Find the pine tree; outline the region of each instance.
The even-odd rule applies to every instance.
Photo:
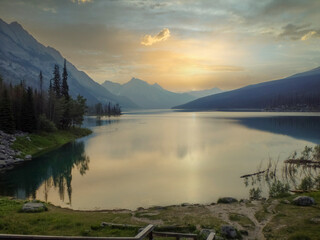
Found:
[[[2,96],[2,97],[0,100],[0,129],[8,133],[13,133],[15,129],[14,121],[11,103],[10,99],[8,95],[7,89],[4,89]]]
[[[55,94],[57,98],[60,98],[61,94],[61,80],[59,66],[56,64],[55,63],[53,74],[54,75],[53,78],[53,87],[52,85]]]
[[[54,116],[54,111],[53,113],[54,107],[54,92],[52,82],[52,80],[50,80],[48,92],[48,99],[47,114],[47,118],[51,121],[53,120]]]
[[[37,129],[36,128],[37,125],[36,120],[34,108],[33,97],[33,92],[31,87],[28,87],[27,91],[24,92],[23,100],[22,115],[22,130],[28,132],[32,132]]]
[[[43,78],[42,71],[40,71],[39,76],[39,84],[40,92],[42,95],[43,87]]]
[[[67,84],[68,75],[66,65],[66,59],[64,59],[64,65],[62,77],[61,95],[64,97],[64,101],[63,106],[64,104],[64,109],[61,124],[62,128],[64,128],[64,129],[69,127],[71,123],[70,108],[70,100],[68,82]]]
[[[37,109],[40,115],[41,114],[43,113],[44,103],[43,88],[43,78],[42,71],[40,71],[39,76],[39,85],[40,91],[38,105],[37,103],[38,109]]]
[[[69,97],[69,89],[67,81],[68,79],[68,75],[66,67],[66,59],[64,59],[64,65],[62,77],[62,78],[61,95],[65,97],[68,101]]]

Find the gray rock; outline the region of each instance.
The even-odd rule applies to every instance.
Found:
[[[7,158],[5,154],[1,153],[0,154],[0,160],[5,160]]]
[[[237,232],[235,228],[233,226],[229,225],[225,225],[221,226],[221,233],[224,237],[234,239],[237,237]]]
[[[219,198],[218,201],[218,203],[224,203],[228,204],[236,202],[238,202],[237,199],[230,197],[222,197],[224,198]]]
[[[284,200],[280,203],[286,204],[290,204],[290,200],[289,202],[287,199]]]
[[[28,161],[32,159],[32,156],[30,155],[26,155],[25,158],[26,161]]]
[[[295,197],[297,198],[293,199],[293,204],[300,206],[310,206],[315,204],[315,202],[313,198],[312,197],[304,196],[298,196],[300,197]]]
[[[320,222],[320,218],[318,217],[314,217],[316,218],[312,218],[311,217],[310,222],[317,224],[319,224]]]
[[[3,168],[4,168],[8,165],[4,162],[0,162],[0,169]]]
[[[21,210],[23,212],[42,212],[47,210],[46,206],[42,203],[33,202],[29,202],[24,204]]]
[[[24,160],[19,158],[17,158],[13,160],[13,164],[18,164],[24,162]]]
[[[192,204],[188,203],[182,203],[181,206],[183,207],[192,206]]]
[[[240,203],[250,203],[251,201],[247,199],[242,199],[241,198]]]
[[[204,239],[208,239],[207,238],[211,232],[215,232],[214,231],[213,229],[202,229],[200,232],[200,236],[204,238]]]

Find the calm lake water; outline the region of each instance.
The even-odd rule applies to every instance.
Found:
[[[210,203],[225,195],[240,198],[248,198],[248,190],[239,176],[254,172],[262,162],[266,163],[270,158],[283,160],[296,150],[301,151],[305,145],[312,146],[320,143],[320,113],[260,113],[238,112],[189,112],[149,111],[151,112],[129,113],[117,118],[103,119],[99,121],[94,118],[86,118],[85,125],[93,130],[93,134],[66,145],[5,173],[0,175],[0,194],[23,198],[28,197],[47,201],[60,206],[76,209],[104,209],[125,208],[132,209],[157,205],[167,205],[185,203]]]

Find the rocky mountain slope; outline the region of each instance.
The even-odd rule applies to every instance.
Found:
[[[50,79],[52,78],[52,73],[54,64],[58,64],[62,70],[64,58],[57,50],[49,46],[45,46],[40,43],[24,29],[19,23],[15,22],[8,24],[0,19],[0,74],[5,81],[17,84],[21,81],[25,81],[27,85],[36,88],[39,86],[38,78],[40,70],[42,71],[44,80],[44,88],[48,88]],[[94,104],[98,102],[107,103],[107,102],[118,103],[125,107],[136,107],[130,100],[117,96],[116,96],[91,79],[86,73],[77,69],[71,62],[67,61],[67,67],[69,75],[69,87],[71,95],[74,97],[79,94],[85,97],[89,105]]]

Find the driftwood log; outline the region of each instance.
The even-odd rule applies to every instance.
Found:
[[[257,175],[265,173],[267,170],[263,170],[265,171],[261,171],[251,174],[244,175],[239,178],[245,178]]]

